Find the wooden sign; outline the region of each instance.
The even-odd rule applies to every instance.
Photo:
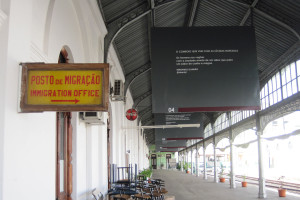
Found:
[[[52,64],[30,63],[22,63],[22,69],[20,103],[21,112],[61,111],[108,111],[109,93],[109,64]]]

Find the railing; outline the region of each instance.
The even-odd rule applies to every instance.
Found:
[[[289,182],[282,182],[282,181],[266,179],[265,181],[266,187],[275,188],[279,188],[281,186],[286,189],[290,192],[291,192],[295,193],[300,194],[300,184],[293,183]],[[250,184],[258,185],[258,178],[246,176],[247,177],[240,175],[236,175],[236,181],[242,182],[244,179]]]
[[[265,182],[266,187],[273,188],[278,188],[281,186],[286,189],[289,190],[287,191],[293,193],[297,194],[300,194],[300,184],[288,182],[284,182],[276,180],[266,179]],[[240,182],[244,181],[244,179],[246,180],[248,184],[257,185],[258,185],[258,178],[254,177],[239,175],[234,176],[236,177],[236,182]],[[224,174],[228,180],[229,180],[229,174]],[[206,174],[209,176],[213,176],[214,175],[210,173]]]

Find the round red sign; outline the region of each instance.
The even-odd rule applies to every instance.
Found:
[[[126,113],[126,118],[129,120],[134,121],[137,117],[137,111],[134,109],[128,109]]]

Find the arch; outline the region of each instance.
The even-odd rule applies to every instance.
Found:
[[[46,17],[45,28],[44,46],[43,52],[44,50],[45,54],[48,54],[49,44],[50,30],[52,19],[53,12],[55,1],[56,0],[50,0],[49,3],[49,4]]]
[[[215,145],[217,146],[218,143],[224,139],[229,139],[229,132],[227,131],[225,132],[223,132],[223,133],[216,136],[215,137]]]
[[[210,140],[205,141],[204,147],[205,149],[206,150],[209,145],[212,144],[213,144],[213,138],[208,139]]]
[[[238,147],[245,148],[246,148],[252,143],[257,141],[256,131],[252,129],[247,129],[249,130],[246,130],[238,134],[233,141],[233,144]]]
[[[222,139],[217,142],[216,143],[216,148],[221,149],[223,149],[229,147],[230,142],[229,144],[229,138],[227,137],[223,137]]]
[[[264,130],[264,138],[269,138],[278,136],[283,135],[287,135],[292,133],[298,130],[300,130],[299,125],[300,123],[298,122],[300,117],[300,111],[295,111],[295,112],[285,115],[282,117],[275,119],[267,124]]]

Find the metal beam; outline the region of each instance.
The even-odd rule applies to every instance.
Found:
[[[140,19],[145,16],[151,12],[151,10],[146,8],[147,5],[143,4],[143,5],[137,7],[128,12],[121,17],[116,20],[112,22],[107,26],[108,32],[104,39],[104,61],[106,64],[108,57],[108,52],[109,48],[114,40],[121,31],[126,27]]]
[[[292,28],[288,25],[273,17],[260,10],[256,8],[253,8],[254,11],[258,14],[262,16],[279,25],[292,32],[298,39],[299,41],[300,39],[300,37],[298,33]],[[235,0],[226,0],[233,3],[237,3],[238,4],[249,8],[250,6],[250,5],[243,3],[240,2]]]
[[[142,120],[142,124],[144,125],[148,125],[150,122],[154,122],[153,119],[152,115],[151,117],[144,120]]]
[[[132,82],[134,82],[137,78],[150,70],[151,70],[151,67],[150,63],[148,63],[140,67],[134,71],[127,75],[126,75],[125,79],[124,88],[124,96],[126,96],[128,89]]]
[[[145,99],[152,95],[152,91],[150,91],[152,90],[148,91],[137,98],[135,99],[134,100],[133,108],[135,108]]]
[[[280,26],[281,26],[286,29],[293,33],[297,38],[299,41],[300,39],[300,37],[298,33],[292,28],[288,25],[273,17],[269,15],[264,12],[263,12],[258,9],[254,8],[253,10],[258,14],[264,17],[277,24]]]
[[[254,1],[251,5],[249,9],[247,11],[242,20],[240,24],[240,26],[243,26],[247,20],[251,13],[251,8],[254,8],[258,2],[260,0],[254,0]]]
[[[283,54],[274,62],[267,67],[259,76],[261,87],[263,87],[266,82],[267,82],[269,77],[273,76],[279,70],[283,68],[288,64],[289,64],[299,57],[300,53],[300,41],[298,41],[292,46]]]
[[[153,5],[143,4],[131,10],[117,19],[112,22],[107,26],[108,32],[104,39],[104,61],[106,64],[108,57],[108,52],[111,45],[114,40],[117,36],[124,28],[133,23],[157,9],[162,6],[173,3],[181,0],[155,0],[154,3],[154,7]]]
[[[138,114],[138,122],[140,122],[145,115],[150,112],[152,112],[152,106],[150,106],[140,112]]]
[[[188,27],[192,27],[193,25],[194,20],[198,5],[199,0],[193,0],[190,13],[188,21]]]

